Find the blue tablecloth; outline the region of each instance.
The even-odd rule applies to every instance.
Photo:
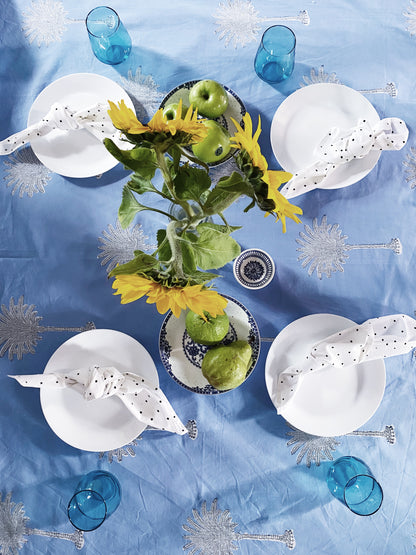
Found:
[[[259,361],[251,377],[239,388],[223,395],[205,396],[191,393],[175,383],[165,371],[159,357],[158,338],[163,316],[143,301],[122,306],[112,290],[104,258],[117,231],[117,211],[128,173],[119,165],[99,178],[64,178],[39,164],[27,148],[1,159],[0,215],[2,224],[0,243],[1,340],[0,379],[0,489],[4,508],[9,491],[12,503],[23,503],[28,528],[72,532],[65,508],[80,475],[96,468],[107,469],[119,478],[124,493],[120,507],[100,529],[85,535],[85,554],[180,554],[186,544],[184,524],[216,499],[220,510],[228,510],[238,533],[279,534],[293,528],[298,554],[397,554],[413,552],[416,524],[415,363],[413,352],[386,360],[387,384],[382,403],[363,431],[381,431],[393,425],[397,438],[395,445],[377,436],[345,436],[322,442],[328,456],[354,455],[367,461],[385,491],[382,508],[372,517],[358,517],[332,498],[324,481],[328,461],[306,466],[306,454],[299,463],[290,443],[292,430],[276,412],[266,390],[264,372],[269,343],[263,341]],[[275,260],[276,274],[271,284],[258,292],[244,289],[234,280],[231,263],[222,269],[217,289],[241,301],[255,317],[262,337],[275,337],[285,326],[300,317],[315,313],[336,313],[360,323],[370,318],[395,313],[415,314],[414,275],[416,223],[415,80],[412,61],[416,52],[416,6],[411,0],[349,1],[310,0],[273,2],[262,0],[239,2],[238,14],[251,13],[251,28],[233,40],[220,39],[218,16],[230,3],[156,0],[148,4],[116,0],[112,3],[132,37],[133,49],[127,61],[114,67],[101,64],[92,54],[83,20],[95,2],[74,3],[67,0],[0,0],[0,140],[25,127],[32,101],[48,84],[63,76],[82,71],[112,78],[132,96],[140,118],[149,118],[167,92],[184,81],[208,78],[224,83],[242,98],[253,119],[262,118],[261,146],[271,169],[279,169],[268,136],[274,112],[288,95],[310,82],[336,80],[365,94],[381,117],[398,116],[407,122],[411,136],[402,151],[383,153],[377,166],[359,183],[337,190],[316,190],[293,200],[304,210],[300,225],[289,220],[287,233],[282,235],[280,226],[254,209],[242,217],[243,200],[227,211],[228,222],[244,227],[233,235],[243,248],[256,247],[266,250]],[[97,328],[116,329],[134,337],[149,351],[157,366],[161,387],[182,419],[196,418],[200,430],[197,440],[149,430],[134,444],[108,456],[74,449],[55,436],[43,417],[37,390],[21,388],[8,374],[41,373],[53,352],[75,332],[64,328],[84,327],[91,320]],[[252,62],[268,18],[298,15],[301,10],[309,12],[310,25],[288,20],[297,37],[295,71],[284,84],[272,86],[257,78]],[[320,274],[302,266],[302,236],[313,224],[338,228],[344,245],[360,245],[364,247],[338,251],[329,262],[334,271]],[[22,535],[21,553],[63,554],[75,552],[69,541],[34,535]],[[164,216],[142,213],[134,220],[135,232],[144,247],[155,244],[157,228],[165,226]],[[18,337],[19,309],[32,323],[31,334],[19,337],[31,341],[21,359],[8,357],[8,337]],[[240,539],[234,546],[243,554],[286,552],[287,548],[279,542]],[[15,553],[6,542],[0,511],[0,532],[4,553]],[[389,245],[393,237],[403,245],[400,255]],[[337,267],[333,266],[340,255],[346,255]],[[386,86],[393,82],[397,95]]]

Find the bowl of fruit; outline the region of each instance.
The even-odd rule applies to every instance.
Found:
[[[159,339],[159,350],[162,362],[169,375],[181,386],[196,393],[212,395],[226,392],[236,388],[248,378],[255,368],[260,352],[260,336],[257,324],[248,309],[238,301],[227,295],[223,295],[228,301],[225,314],[214,318],[207,314],[205,319],[190,310],[181,312],[180,318],[176,318],[170,311],[162,324]]]
[[[198,115],[206,120],[205,124],[208,129],[207,137],[203,141],[192,147],[193,155],[209,166],[216,166],[230,159],[235,151],[230,145],[230,137],[236,130],[231,118],[233,118],[244,128],[243,117],[247,111],[244,104],[237,94],[228,87],[210,79],[189,81],[177,86],[166,95],[160,106],[163,110],[164,115],[169,119],[174,119],[177,113],[179,100],[182,100],[182,110],[183,116],[192,103],[193,108],[198,110]]]

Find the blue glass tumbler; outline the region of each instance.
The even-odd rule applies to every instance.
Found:
[[[121,499],[121,489],[120,484],[116,477],[110,473],[102,470],[97,470],[89,473],[82,478],[78,484],[75,492],[68,505],[68,516],[71,522],[77,529],[85,531],[90,531],[97,528],[116,510],[120,503]]]
[[[353,512],[358,515],[367,516],[374,514],[381,506],[383,499],[383,492],[381,487],[372,474],[371,470],[362,460],[352,456],[345,456],[336,460],[330,467],[327,476],[327,484],[331,494],[347,506]]]
[[[281,82],[289,78],[294,69],[295,55],[296,38],[292,30],[285,26],[279,25],[275,25],[267,29],[264,33],[257,51],[254,63],[254,67],[257,74],[261,79],[269,83],[276,83]]]
[[[109,7],[101,6],[93,9],[89,12],[86,18],[86,25],[90,42],[94,55],[102,62],[111,65],[116,65],[126,60],[130,53],[132,45],[131,39],[128,33],[115,10]]]

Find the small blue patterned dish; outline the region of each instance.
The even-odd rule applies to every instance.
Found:
[[[275,273],[275,265],[273,260],[268,253],[260,249],[246,249],[234,260],[233,270],[236,280],[244,287],[250,289],[259,289],[263,288],[269,284],[273,278]]]

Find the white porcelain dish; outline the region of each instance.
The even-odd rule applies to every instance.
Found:
[[[107,150],[104,145],[85,129],[68,131],[56,129],[46,135],[32,140],[30,145],[38,159],[50,170],[66,177],[85,178],[99,175],[115,167],[119,163]],[[87,108],[101,102],[106,104],[109,99],[115,102],[123,99],[128,107],[134,110],[134,106],[128,94],[115,82],[101,75],[86,73],[79,73],[65,76],[53,82],[40,92],[30,110],[27,125],[31,125],[41,120],[50,109],[51,105],[56,102],[67,105],[76,110]],[[126,142],[117,141],[118,147],[126,149]]]
[[[303,431],[318,436],[340,436],[352,432],[366,423],[377,409],[383,397],[386,379],[384,361],[380,359],[344,368],[331,368],[309,373],[303,377],[298,390],[288,404],[282,409],[281,414],[290,424]],[[353,325],[353,321],[340,316],[329,314],[314,314],[296,320],[282,330],[271,345],[266,361],[265,374],[267,390],[272,401],[276,407],[276,392],[279,373],[289,366],[294,364],[308,354],[317,342],[334,333]]]
[[[346,86],[332,83],[319,83],[300,88],[284,100],[275,113],[271,124],[270,139],[274,155],[281,166],[284,170],[293,174],[300,170],[304,169],[316,161],[316,149],[326,135],[332,127],[338,127],[342,129],[348,129],[357,125],[359,119],[366,119],[371,125],[375,125],[380,119],[378,113],[369,101],[359,92]],[[366,176],[375,166],[382,152],[378,151],[371,151],[365,158],[352,160],[345,164],[341,165],[320,184],[320,188],[335,189],[354,184]]]
[[[104,399],[86,401],[80,393],[69,388],[59,389],[44,389],[40,393],[41,406],[48,424],[58,437],[71,446],[82,450],[100,452],[119,448],[134,440],[147,426],[138,420],[116,396]],[[119,331],[104,329],[96,329],[77,334],[61,345],[50,358],[43,373],[56,373],[97,364],[101,366],[113,366],[122,372],[138,373],[158,387],[159,383],[157,371],[151,356],[143,346],[133,338]]]

